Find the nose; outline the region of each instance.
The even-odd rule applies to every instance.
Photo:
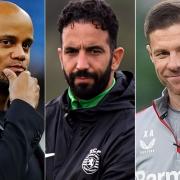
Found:
[[[76,66],[77,70],[87,70],[89,68],[88,57],[87,57],[85,52],[82,50],[81,50],[78,55],[77,58],[77,62]]]
[[[168,63],[168,68],[172,71],[180,71],[180,53],[174,52],[170,54],[170,57]]]
[[[25,59],[25,52],[22,46],[22,45],[19,44],[15,46],[11,54],[11,58],[17,60],[24,61]]]

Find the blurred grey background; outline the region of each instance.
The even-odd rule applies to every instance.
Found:
[[[152,6],[157,3],[161,1],[159,0],[136,0],[136,111],[139,111],[152,104],[152,100],[160,96],[163,88],[160,83],[156,75],[154,68],[154,66],[151,61],[146,50],[146,40],[144,36],[144,29],[143,31],[144,25],[144,20],[147,13]]]
[[[63,74],[61,70],[60,64],[57,53],[57,49],[59,46],[59,34],[57,28],[57,22],[58,16],[63,7],[68,3],[68,0],[46,0],[46,102],[53,98],[59,96],[64,90],[67,86],[66,82],[65,82]],[[121,46],[125,48],[125,55],[122,63],[120,69],[124,70],[128,70],[134,73],[135,59],[135,0],[105,0],[110,4],[113,9],[119,20],[119,29],[118,46]]]

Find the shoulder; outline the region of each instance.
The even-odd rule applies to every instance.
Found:
[[[126,130],[130,129],[130,128],[134,127],[135,121],[135,112],[134,108],[124,108],[123,110],[118,112],[118,116],[119,118],[117,124],[119,124],[119,126],[123,126],[123,129]]]
[[[59,125],[59,120],[61,120],[61,115],[60,115],[62,107],[61,108],[62,104],[61,96],[58,97],[53,99],[46,104],[46,150],[47,152],[51,151],[54,146],[56,137],[57,130]]]
[[[140,111],[136,113],[136,120],[139,121],[140,119],[144,119],[146,116],[146,118],[150,116],[150,114],[151,116],[153,112],[154,114],[154,110],[153,106],[151,106],[147,108]]]
[[[136,114],[136,139],[141,139],[141,138],[144,134],[146,132],[144,131],[149,132],[153,129],[158,129],[161,124],[160,125],[159,120],[157,115],[155,111],[153,106],[151,106],[142,111]]]
[[[154,110],[153,106],[151,106],[141,111],[136,114],[136,131],[138,135],[139,131],[141,132],[144,129],[148,129],[153,126],[154,122],[156,122],[156,114]]]
[[[62,97],[63,96],[59,96],[51,100],[47,103],[45,107],[46,109],[46,117],[47,117],[53,113],[54,113],[60,110],[61,105],[62,103],[62,99],[61,101]]]
[[[112,139],[117,139],[115,140],[122,141],[124,139],[129,140],[127,141],[131,141],[130,139],[134,140],[135,126],[135,113],[133,109],[128,109],[126,110],[125,110],[120,113],[119,111],[118,115],[117,113],[118,117],[114,122],[111,130],[112,134]],[[114,118],[110,119],[113,120],[113,119]]]
[[[62,97],[60,96],[58,97],[57,97],[48,102],[45,107],[46,107],[46,128],[47,126],[46,130],[47,130],[52,126],[56,126],[60,112],[62,108],[61,109],[62,103],[62,99],[61,101]]]
[[[50,108],[55,107],[59,104],[60,104],[61,98],[61,96],[59,96],[49,101],[46,105],[46,109]]]

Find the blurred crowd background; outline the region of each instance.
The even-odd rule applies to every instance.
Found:
[[[146,40],[144,36],[144,20],[147,13],[152,6],[157,3],[161,1],[159,0],[136,0],[136,111],[139,111],[152,104],[152,100],[159,97],[163,88],[157,78],[154,68],[154,66],[151,61],[146,50]]]
[[[58,16],[63,7],[70,1],[67,0],[46,0],[46,102],[53,98],[60,95],[67,86],[63,74],[61,70],[60,64],[57,53],[57,49],[59,46],[59,34],[57,28],[57,22]],[[119,21],[119,29],[118,46],[121,46],[125,48],[125,55],[122,63],[120,67],[121,70],[126,70],[130,71],[134,73],[135,59],[135,0],[106,0],[110,4],[117,16]]]
[[[44,95],[45,97],[44,83],[45,78],[44,75],[45,53],[45,16],[44,11],[45,13],[44,4],[44,0],[33,1],[33,4],[32,1],[18,0],[9,0],[9,1],[14,3],[21,7],[23,9],[31,16],[34,27],[34,42],[32,46],[31,53],[31,57],[29,69],[32,75],[37,78],[40,85],[40,100],[38,108],[38,111],[42,114],[44,114]]]

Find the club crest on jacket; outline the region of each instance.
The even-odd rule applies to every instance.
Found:
[[[83,171],[87,174],[92,174],[96,172],[99,168],[99,164],[101,151],[96,148],[92,149],[91,149],[88,154],[85,158],[82,163],[82,167]]]

